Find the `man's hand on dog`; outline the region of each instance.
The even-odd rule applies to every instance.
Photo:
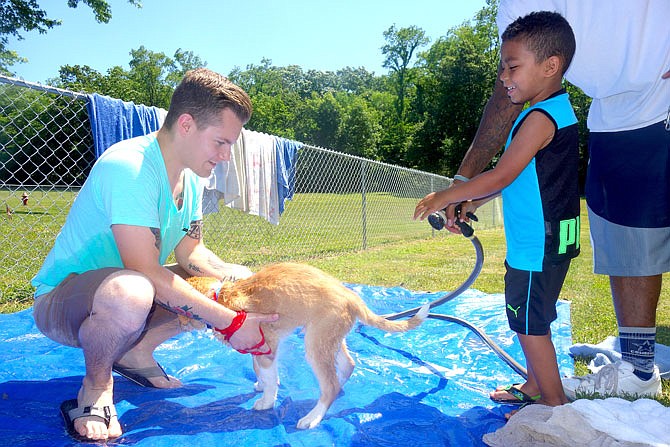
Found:
[[[244,353],[249,352],[256,354],[270,354],[271,350],[267,344],[258,345],[263,338],[260,327],[260,323],[270,323],[279,320],[279,314],[268,314],[248,313],[244,324],[230,337],[229,342],[232,348]]]

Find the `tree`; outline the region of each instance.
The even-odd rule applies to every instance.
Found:
[[[58,79],[48,80],[49,84],[74,91],[86,93],[97,93],[120,99],[150,106],[155,106],[168,109],[172,92],[187,70],[207,65],[194,52],[177,49],[173,58],[168,57],[163,53],[152,52],[141,45],[139,49],[131,50],[130,70],[126,70],[119,66],[115,66],[109,69],[105,75],[86,65],[60,66]]]
[[[100,93],[105,91],[105,76],[96,70],[87,65],[65,65],[60,67],[58,79],[49,81],[50,84],[62,87],[76,92],[91,93]]]
[[[422,73],[417,80],[417,99],[413,105],[417,115],[422,117],[409,147],[406,162],[410,167],[446,175],[454,175],[474,136],[485,104],[496,81],[496,71],[498,56],[497,31],[495,23],[496,5],[491,1],[477,15],[474,23],[465,23],[450,30],[448,34],[434,43],[430,49],[419,56]]]
[[[129,78],[135,84],[139,97],[134,100],[137,102],[149,106],[155,106],[168,109],[173,89],[169,84],[170,74],[176,72],[177,68],[174,60],[168,57],[163,53],[158,53],[150,51],[143,46],[136,50],[130,50],[131,59],[129,63],[130,67]]]
[[[413,26],[397,30],[394,25],[383,33],[387,43],[381,47],[382,52],[385,57],[383,67],[391,70],[396,78],[397,106],[398,121],[403,122],[404,120],[405,96],[409,79],[408,72],[410,62],[415,51],[420,47],[429,43],[430,39],[425,36],[425,32],[420,28]]]
[[[316,124],[316,128],[312,137],[315,145],[327,148],[336,148],[340,125],[342,118],[342,109],[332,93],[328,92],[315,102],[314,117],[314,121]]]
[[[198,68],[206,67],[207,63],[191,51],[183,50],[180,48],[175,51],[175,53],[173,57],[176,64],[175,70],[168,74],[167,77],[168,84],[174,89],[184,77],[187,71]]]
[[[379,121],[379,113],[372,108],[362,97],[346,93],[341,93],[337,96],[342,96],[346,97],[348,103],[344,111],[344,117],[341,123],[338,133],[338,140],[337,149],[343,152],[362,157],[372,159],[378,159],[377,146],[380,140],[380,136],[382,131]]]
[[[10,67],[18,63],[28,62],[15,52],[7,48],[10,35],[19,40],[23,39],[21,31],[29,32],[35,30],[42,34],[46,33],[49,29],[62,24],[60,20],[48,18],[46,11],[40,8],[37,0],[0,0],[0,71],[11,75]],[[76,8],[81,2],[92,9],[96,21],[100,23],[108,23],[112,16],[108,0],[66,0],[69,8]],[[129,3],[141,9],[141,0],[128,0]]]

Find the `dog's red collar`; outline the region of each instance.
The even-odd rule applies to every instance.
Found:
[[[259,327],[260,332],[261,336],[261,339],[259,343],[247,350],[244,349],[240,350],[236,350],[239,352],[243,354],[245,354],[249,353],[253,355],[268,355],[272,353],[271,347],[270,349],[268,346],[268,350],[264,352],[258,350],[261,346],[265,344],[265,339],[263,331],[261,327]]]
[[[242,327],[246,319],[247,314],[244,310],[240,310],[227,328],[221,329],[215,327],[214,330],[215,330],[223,335],[225,341],[229,341],[230,337],[238,330]],[[261,338],[260,342],[255,345],[248,350],[244,349],[238,350],[237,351],[243,354],[249,353],[253,355],[268,355],[272,353],[271,348],[264,352],[257,350],[266,343],[263,330],[259,327]],[[212,299],[216,302],[218,302],[218,297],[221,287],[217,289],[212,289]]]
[[[244,310],[238,310],[236,314],[231,323],[228,327],[221,329],[216,327],[213,329],[223,335],[225,341],[229,341],[231,337],[236,331],[240,329],[246,320],[247,314]]]

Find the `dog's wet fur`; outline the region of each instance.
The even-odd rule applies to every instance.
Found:
[[[212,291],[219,289],[218,302],[231,309],[266,314],[279,314],[279,321],[261,324],[265,339],[272,352],[268,355],[253,355],[253,364],[257,379],[255,389],[264,393],[255,403],[253,409],[260,410],[272,408],[276,399],[279,382],[277,372],[277,350],[281,340],[291,334],[299,327],[303,327],[306,356],[320,385],[321,395],[315,407],[297,423],[299,429],[313,428],[319,424],[326,412],[353,371],[354,361],[346,348],[345,338],[358,318],[361,323],[389,332],[404,332],[419,326],[427,316],[430,307],[426,305],[411,319],[392,321],[373,313],[356,293],[344,286],[340,281],[318,269],[304,264],[290,263],[281,263],[265,267],[247,279],[222,283],[215,278],[195,277],[186,280],[202,293],[212,297]]]

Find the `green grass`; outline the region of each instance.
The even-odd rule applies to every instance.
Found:
[[[346,282],[392,287],[399,286],[418,291],[449,291],[460,285],[473,269],[475,257],[470,241],[462,237],[436,231],[433,238],[426,223],[412,222],[409,217],[416,201],[379,194],[371,194],[366,205],[369,219],[378,222],[368,228],[368,248],[363,250],[360,195],[314,194],[295,198],[288,206],[280,226],[259,222],[259,218],[230,210],[207,218],[205,239],[227,261],[244,263],[255,268],[262,264],[288,259],[301,261],[319,267]],[[30,213],[21,213],[19,202],[20,192],[0,192],[0,204],[8,200],[16,211],[12,220],[1,219],[0,240],[20,245],[21,249],[0,256],[0,266],[5,273],[0,280],[0,313],[14,312],[32,306],[32,289],[27,282],[37,270],[65,218],[62,210],[67,208],[73,197],[62,194],[31,192]],[[587,215],[582,215],[582,253],[572,263],[560,298],[570,301],[573,342],[598,343],[607,336],[616,334],[616,324],[607,277],[593,274]],[[487,293],[501,293],[504,289],[504,268],[505,244],[503,231],[499,229],[482,229],[480,225],[475,234],[484,246],[485,262],[481,273],[472,287]],[[657,341],[670,346],[670,275],[666,273],[657,315]],[[663,381],[664,395],[659,401],[670,407],[670,381]],[[578,361],[575,368],[579,374],[587,373],[584,362]]]
[[[218,213],[205,215],[205,238],[210,248],[228,262],[240,263],[253,268],[267,263],[295,259],[314,259],[337,254],[356,252],[365,248],[409,241],[424,238],[431,234],[431,228],[426,223],[413,221],[411,217],[417,199],[403,197],[387,193],[378,192],[365,194],[325,194],[307,193],[297,194],[287,205],[279,225],[273,225],[261,218],[224,207]],[[23,190],[1,190],[0,195],[0,206],[7,204],[15,211],[11,218],[3,214],[0,218],[0,269],[11,274],[0,275],[0,312],[12,312],[30,306],[33,289],[29,283],[40,267],[65,220],[67,212],[75,198],[76,190],[54,191],[30,190],[29,206],[22,206],[20,198]],[[481,221],[493,225],[492,219],[486,219],[486,210],[482,210]]]
[[[465,279],[474,266],[475,256],[470,242],[465,237],[453,236],[433,238],[386,246],[361,252],[307,261],[309,263],[329,272],[346,282],[378,285],[387,287],[402,286],[411,290],[434,291],[448,291],[458,287]],[[588,237],[588,219],[584,211],[582,217],[582,254],[573,260],[560,297],[570,302],[573,343],[600,343],[607,335],[617,335],[617,325],[610,294],[608,277],[592,273],[592,251]],[[502,229],[476,230],[476,235],[484,247],[485,259],[482,271],[472,287],[486,293],[500,293],[504,291],[504,273],[505,241]],[[670,346],[670,274],[664,274],[660,301],[657,313],[657,342]],[[666,406],[670,406],[670,380],[663,380],[663,396],[657,400]],[[575,364],[576,374],[587,374],[586,361],[578,359]]]

